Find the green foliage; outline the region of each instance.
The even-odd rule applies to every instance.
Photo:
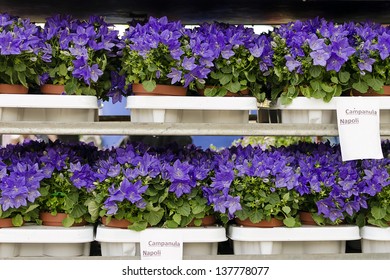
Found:
[[[289,190],[286,188],[275,188],[271,180],[254,177],[244,176],[246,177],[237,177],[232,183],[230,194],[233,196],[239,196],[241,199],[242,210],[238,210],[235,214],[238,219],[242,220],[249,219],[252,223],[257,223],[263,220],[269,220],[272,218],[282,220],[287,227],[295,227],[300,226],[300,222],[298,218],[298,212],[300,203],[302,198],[299,195],[295,190]]]

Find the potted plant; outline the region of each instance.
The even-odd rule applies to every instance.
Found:
[[[121,74],[126,75],[126,87],[131,86],[134,93],[149,94],[157,88],[160,94],[173,95],[186,95],[188,88],[193,88],[196,80],[204,78],[207,73],[203,73],[204,69],[194,63],[195,61],[192,55],[188,37],[185,28],[180,21],[170,21],[165,17],[158,18],[150,17],[146,23],[137,23],[135,26],[131,25],[122,37],[123,49],[123,54],[121,58]]]
[[[1,148],[0,175],[1,184],[0,185],[0,227],[10,227],[14,226],[18,227],[22,226],[25,222],[37,223],[39,219],[39,208],[38,199],[41,195],[40,190],[40,183],[45,178],[44,169],[38,166],[38,163],[34,162],[35,152],[27,150],[34,146],[25,144],[25,146],[17,145],[11,145]]]
[[[236,25],[216,22],[211,24],[207,23],[203,23],[198,27],[193,28],[189,33],[191,38],[190,45],[196,61],[206,69],[207,77],[195,82],[202,95],[209,96],[244,95],[251,95],[256,97],[260,101],[265,100],[266,82],[266,78],[270,73],[270,69],[272,65],[272,50],[269,37],[264,34],[260,35],[255,33],[252,28],[241,25]]]
[[[291,165],[292,159],[277,150],[263,150],[258,146],[252,147],[251,145],[245,146],[231,146],[217,162],[218,168],[213,179],[212,187],[220,189],[221,193],[228,196],[225,202],[219,204],[217,200],[215,204],[227,210],[225,214],[225,220],[235,219],[236,223],[247,225],[254,226],[258,223],[272,220],[271,227],[276,226],[282,226],[293,227],[300,226],[298,214],[300,198],[299,194],[295,189],[298,183],[298,174]]]
[[[48,144],[39,159],[39,163],[45,170],[45,179],[41,181],[40,191],[41,195],[38,199],[41,220],[43,225],[68,227],[85,225],[89,223],[93,224],[95,221],[94,217],[89,214],[87,203],[92,196],[92,192],[95,188],[94,182],[96,178],[96,174],[92,167],[95,155],[97,150],[96,146],[82,143],[72,144],[65,144],[57,140],[57,141]]]
[[[0,32],[0,39],[1,43],[0,52],[0,62],[2,66],[0,68],[0,86],[13,85],[11,89],[0,89],[0,93],[27,93],[29,88],[38,84],[37,62],[39,57],[38,55],[40,43],[40,40],[38,36],[38,27],[27,19],[11,15],[7,13],[2,13],[0,16],[1,21]]]
[[[346,92],[351,95],[362,95],[364,96],[377,95],[378,92],[380,97],[380,95],[388,95],[388,91],[387,87],[390,83],[388,76],[389,71],[387,66],[389,61],[389,55],[388,51],[389,43],[387,38],[388,36],[388,28],[377,23],[373,22],[363,22],[361,23],[355,23],[353,27],[354,31],[350,39],[356,51],[348,62],[351,76],[349,83],[349,90]]]
[[[94,198],[88,202],[90,212],[92,216],[102,218],[102,225],[126,228],[137,231],[141,231],[145,229],[149,226],[157,226],[162,224],[164,212],[160,202],[163,200],[166,186],[161,177],[160,162],[158,158],[154,155],[149,154],[142,146],[138,147],[135,145],[126,145],[128,146],[113,149],[102,154],[95,167],[97,173],[96,188],[94,192]],[[123,221],[123,224],[117,225],[113,222]]]
[[[214,170],[214,153],[211,149],[203,150],[193,145],[177,149],[172,146],[167,147],[161,154],[163,178],[167,181],[166,198],[161,202],[165,212],[163,227],[174,228],[192,226],[213,226],[218,223],[219,217],[208,197],[208,189],[211,182],[211,175]]]
[[[301,173],[299,180],[299,185],[296,189],[303,198],[302,204],[300,206],[301,211],[310,213],[309,219],[301,222],[308,222],[312,224],[323,225],[351,224],[355,225],[359,215],[367,209],[367,202],[378,190],[387,184],[386,176],[387,170],[382,167],[378,164],[372,171],[376,171],[375,175],[366,167],[368,160],[357,161],[359,160],[342,162],[339,145],[332,146],[329,142],[316,144],[310,143],[302,143],[290,146],[297,161],[297,167]],[[371,183],[377,182],[376,187]]]
[[[67,15],[56,15],[46,19],[45,25],[41,33],[41,39],[43,43],[40,54],[42,62],[39,70],[41,86],[44,86],[49,84],[62,86],[58,92],[73,95],[86,95],[95,96],[99,99],[104,100],[108,100],[107,92],[112,88],[111,79],[112,72],[117,73],[119,65],[117,59],[118,43],[119,45],[118,31],[111,28],[103,17],[92,16],[87,20],[79,20]]]
[[[301,96],[322,100],[328,103],[333,97],[340,96],[349,86],[350,75],[351,76],[348,62],[357,50],[351,44],[351,35],[354,31],[353,25],[348,23],[340,24],[318,18],[314,18],[303,22],[299,20],[282,25],[274,30],[271,34],[271,43],[273,50],[273,63],[272,74],[270,80],[271,94],[270,99],[274,101],[280,98],[281,104],[290,104],[296,97]]]

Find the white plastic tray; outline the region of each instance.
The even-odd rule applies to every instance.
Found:
[[[40,226],[36,225],[25,225],[21,227],[5,228],[0,228],[0,257],[8,257],[31,256],[37,257],[44,256],[89,256],[90,244],[94,239],[94,226],[92,225],[66,228],[62,227]]]
[[[257,110],[257,102],[255,97],[211,97],[175,96],[128,96],[126,108],[131,110],[131,122],[172,122],[195,123],[247,123],[249,120],[249,114],[251,110]]]
[[[363,226],[360,230],[360,234],[362,238],[361,243],[361,247],[362,253],[390,253],[390,228],[383,228],[372,226]]]
[[[269,228],[260,228],[244,227],[233,225],[229,227],[228,237],[233,240],[234,254],[238,255],[259,254],[324,254],[331,253],[336,254],[345,253],[346,245],[347,240],[360,240],[359,227],[350,225],[330,226],[305,226],[294,228],[281,227]]]
[[[225,228],[218,226],[211,226],[209,227],[195,227],[171,229],[163,229],[169,231],[174,231],[183,237],[183,255],[216,255],[218,248],[218,242],[222,242],[227,240]],[[140,238],[141,232],[125,229],[107,227],[103,225],[99,225],[97,228],[95,240],[101,243],[101,248],[102,256],[140,256]],[[161,230],[160,228],[147,228],[146,231],[152,231]]]
[[[337,124],[337,116],[336,112],[337,108],[337,102],[340,100],[344,100],[353,101],[354,98],[365,99],[370,102],[376,102],[380,111],[380,117],[381,123],[390,123],[390,97],[386,96],[372,97],[355,97],[350,96],[346,97],[335,97],[329,102],[325,102],[321,99],[302,97],[294,98],[291,104],[286,105],[282,105],[279,99],[276,104],[271,106],[271,109],[276,109],[281,110],[281,123],[319,123],[330,124],[330,123]]]
[[[89,121],[93,122],[98,120],[98,99],[94,96],[53,95],[30,94],[0,94],[0,121],[46,121],[69,122]]]

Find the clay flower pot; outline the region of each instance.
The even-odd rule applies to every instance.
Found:
[[[12,223],[12,218],[1,218],[0,221],[0,228],[7,228],[14,227],[14,225]]]
[[[205,216],[202,220],[201,226],[211,226],[215,225],[216,221],[215,217],[212,215],[208,215],[210,216]],[[194,227],[196,226],[193,221],[191,222],[186,226],[190,227]]]
[[[40,214],[40,218],[42,221],[42,225],[47,226],[63,226],[62,222],[66,217],[67,219],[68,214],[62,213],[57,213],[57,215],[52,215],[51,213],[47,212],[43,212],[41,213]],[[84,221],[80,223],[75,223],[71,226],[83,226],[87,224],[87,223],[88,222]]]
[[[106,217],[102,217],[102,224],[108,227],[112,227],[117,228],[127,229],[128,227],[131,223],[127,220],[123,219],[119,220],[114,218],[111,218],[110,222],[107,222],[107,218]]]
[[[284,226],[283,221],[279,220],[275,218],[271,218],[271,220],[269,221],[265,220],[259,221],[261,222],[255,223],[251,222],[249,219],[243,220],[237,219],[236,217],[235,222],[239,225],[249,227],[271,228],[274,227],[280,227]]]
[[[310,212],[306,212],[302,211],[299,214],[300,220],[303,225],[317,225],[317,224],[314,220],[311,213]]]
[[[28,92],[28,88],[22,85],[20,85],[14,84],[16,85],[10,84],[0,84],[0,93],[3,94],[27,94]]]
[[[43,95],[44,94],[60,95],[65,92],[65,88],[64,85],[57,85],[49,84],[45,84],[40,86],[40,91]]]
[[[181,87],[183,86],[165,85],[157,85],[155,89],[151,92],[146,91],[142,84],[134,84],[133,83],[132,88],[134,95],[140,95],[145,96],[143,95],[151,96],[149,95],[156,96],[160,96],[158,95],[167,96],[185,96],[187,92],[187,88]]]

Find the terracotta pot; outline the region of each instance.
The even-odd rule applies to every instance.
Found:
[[[216,220],[214,216],[212,215],[208,215],[210,216],[205,216],[202,220],[201,226],[213,226],[216,222]],[[193,221],[191,222],[186,226],[191,227],[195,227],[195,225]]]
[[[370,88],[366,93],[361,93],[358,91],[353,89],[351,92],[351,95],[354,96],[390,96],[390,86],[383,86],[384,91],[385,92],[381,93],[376,92]]]
[[[40,215],[40,219],[42,220],[42,224],[46,226],[63,226],[62,222],[68,215],[69,214],[61,213],[57,213],[57,215],[52,215],[51,213],[47,212],[41,212]],[[88,222],[84,221],[79,223],[75,223],[71,226],[83,226],[87,224],[87,223]]]
[[[318,225],[314,220],[311,213],[309,212],[305,212],[303,211],[299,213],[299,217],[300,217],[301,224],[306,225]]]
[[[181,87],[182,86],[166,85],[157,85],[155,89],[151,92],[146,91],[142,84],[133,84],[132,86],[132,90],[135,96],[136,95],[142,95],[142,96],[146,95],[159,96],[157,95],[168,96],[185,96],[187,92],[187,88]]]
[[[226,95],[224,96],[229,97],[238,97],[249,96],[249,89],[245,89],[247,90],[240,91],[236,93],[230,92],[228,91]],[[199,94],[199,95],[204,96],[204,93],[205,89],[199,89],[197,90]],[[205,86],[205,88],[211,88],[214,86]]]
[[[255,223],[251,222],[249,219],[243,220],[236,218],[235,220],[236,224],[248,227],[270,228],[275,227],[280,227],[284,226],[283,221],[273,218],[272,217],[270,221],[265,220]]]
[[[27,94],[28,92],[28,88],[22,85],[4,84],[0,84],[0,93],[3,94]]]
[[[128,227],[131,223],[127,220],[123,219],[120,220],[113,218],[112,217],[109,223],[107,223],[107,219],[106,217],[102,217],[102,224],[108,227],[120,228],[127,229]]]
[[[12,218],[0,218],[0,228],[7,228],[14,227],[14,225],[12,223]]]
[[[64,85],[56,85],[50,84],[40,85],[40,92],[44,94],[59,95],[63,94],[65,92],[65,88]]]

